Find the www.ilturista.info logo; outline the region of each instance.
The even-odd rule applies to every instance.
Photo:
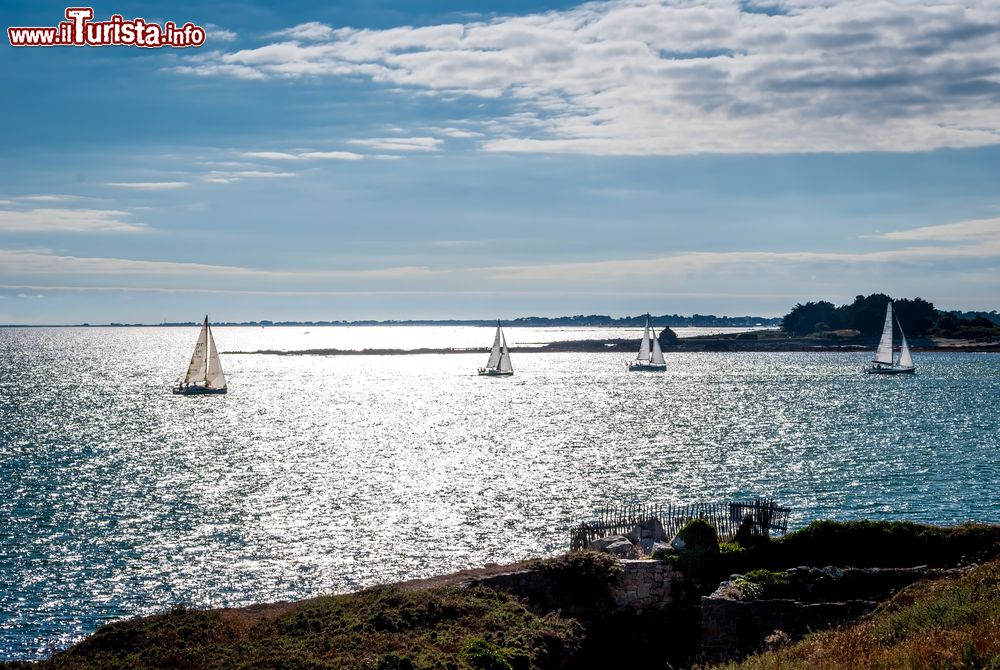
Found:
[[[202,46],[207,38],[205,29],[190,22],[180,26],[170,20],[164,24],[148,23],[142,18],[127,20],[118,14],[112,15],[108,21],[92,21],[95,12],[89,7],[70,7],[65,10],[66,21],[60,21],[56,27],[8,27],[7,32],[12,47],[87,46],[134,46],[148,48],[171,47],[178,48]]]

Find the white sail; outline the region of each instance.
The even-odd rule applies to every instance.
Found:
[[[874,362],[889,365],[893,365],[893,344],[892,340],[893,336],[892,303],[888,302],[883,331],[874,360]]]
[[[635,360],[642,361],[649,361],[651,351],[650,344],[650,332],[651,330],[648,315],[639,351]]]
[[[205,377],[206,386],[209,388],[222,388],[226,387],[226,380],[213,336],[210,327],[207,328],[209,349],[209,354],[207,362]]]
[[[498,367],[501,357],[501,341],[502,335],[499,320],[498,323],[494,341],[486,368],[490,369]]]
[[[652,337],[652,353],[650,361],[652,364],[661,365],[665,365],[665,360],[657,337]]]
[[[509,373],[513,372],[509,351],[504,337],[503,336],[502,349],[498,366],[499,371],[503,373]]]
[[[206,379],[207,365],[207,360],[206,356],[207,350],[208,326],[207,315],[200,333],[186,374],[184,380],[185,384],[204,381]]]
[[[914,367],[909,347],[900,323],[900,331],[902,339],[901,349],[898,364],[899,368],[912,368]]]

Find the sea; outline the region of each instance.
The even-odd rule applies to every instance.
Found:
[[[606,506],[623,503],[716,502],[769,496],[792,509],[792,528],[816,519],[906,519],[932,523],[1000,522],[1000,354],[916,353],[917,375],[891,378],[860,374],[871,353],[668,353],[666,373],[628,373],[623,353],[514,353],[512,378],[479,378],[486,354],[288,356],[233,353],[266,350],[489,347],[492,327],[392,327],[214,328],[230,390],[225,396],[180,397],[169,392],[190,359],[198,328],[0,328],[0,660],[38,659],[65,648],[106,623],[184,606],[204,608],[298,599],[565,551],[570,528]],[[588,338],[640,337],[636,330],[509,328],[504,332],[512,347]],[[680,328],[682,337],[707,332]]]

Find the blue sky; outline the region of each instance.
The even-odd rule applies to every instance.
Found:
[[[195,319],[206,311],[219,320],[396,318],[655,313],[780,314],[797,301],[825,298],[845,303],[861,292],[923,297],[948,308],[1000,308],[1000,3],[891,0],[879,3],[820,0],[739,1],[453,2],[225,3],[208,7],[189,2],[97,4],[95,15],[206,25],[209,41],[199,49],[71,48],[0,48],[4,147],[0,157],[0,323],[152,322]],[[57,25],[66,6],[46,2],[0,3],[2,27]]]

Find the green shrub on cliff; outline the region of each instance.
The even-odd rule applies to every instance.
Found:
[[[41,670],[52,668],[335,668],[349,670],[422,670],[475,667],[499,670],[557,670],[573,657],[583,640],[580,624],[555,614],[539,615],[512,596],[484,588],[407,591],[389,586],[347,595],[318,598],[287,606],[275,606],[272,614],[241,610],[181,611],[107,625],[78,645],[36,666]],[[498,665],[488,665],[490,653]]]

